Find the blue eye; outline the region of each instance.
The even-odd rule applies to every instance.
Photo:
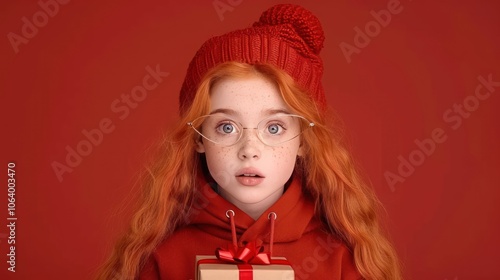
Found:
[[[280,133],[283,128],[279,125],[278,124],[274,124],[269,126],[268,127],[268,132],[272,134],[276,134]]]
[[[234,124],[230,122],[220,123],[216,128],[216,130],[218,133],[225,134],[231,134],[238,133],[238,129],[235,124]]]
[[[222,129],[224,133],[231,133],[235,130],[234,129],[233,125],[229,124],[224,124],[223,126],[222,124]]]

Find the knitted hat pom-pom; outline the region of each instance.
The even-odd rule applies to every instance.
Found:
[[[277,5],[263,12],[259,20],[255,25],[270,25],[291,24],[297,33],[309,47],[314,54],[319,54],[323,46],[325,36],[319,19],[309,11],[297,5],[287,4],[280,4],[282,5]]]

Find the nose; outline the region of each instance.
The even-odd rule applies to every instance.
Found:
[[[257,136],[257,129],[248,128],[244,128],[244,133],[242,137],[239,150],[238,155],[241,160],[250,159],[250,158],[257,159],[261,157],[261,151],[263,143],[261,141]]]

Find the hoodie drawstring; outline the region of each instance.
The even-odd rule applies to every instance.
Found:
[[[234,219],[235,213],[233,210],[227,210],[226,213],[226,217],[230,219],[231,230],[232,234],[232,239],[233,245],[236,249],[237,245],[237,239],[235,225]],[[230,214],[231,212],[231,216]]]
[[[270,247],[269,252],[271,257],[272,257],[273,251],[274,232],[275,221],[277,218],[277,214],[274,212],[270,212],[268,216],[268,218],[270,221],[271,226],[270,241]],[[271,219],[271,214],[274,217],[272,218]]]
[[[269,252],[269,256],[272,257],[273,249],[274,238],[275,224],[275,220],[277,219],[277,215],[275,212],[271,212],[268,214],[268,218],[270,221],[270,231]],[[230,221],[232,237],[232,241],[234,248],[238,248],[237,242],[237,238],[235,224],[234,218],[235,214],[236,213],[232,210],[227,210],[226,212],[226,216]]]

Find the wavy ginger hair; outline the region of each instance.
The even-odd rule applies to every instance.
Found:
[[[352,252],[356,266],[364,278],[377,280],[402,279],[399,261],[393,247],[384,234],[379,224],[378,213],[381,206],[373,192],[362,180],[347,149],[340,142],[341,137],[327,124],[331,123],[327,113],[320,113],[312,99],[299,88],[290,76],[276,67],[266,64],[251,65],[237,62],[226,62],[211,69],[201,81],[192,104],[181,117],[180,121],[161,142],[158,157],[144,174],[142,180],[143,193],[129,229],[117,243],[111,256],[100,270],[98,279],[135,279],[139,274],[141,269],[158,244],[179,228],[186,225],[185,215],[193,205],[198,186],[196,179],[202,171],[202,157],[195,150],[196,141],[199,136],[185,124],[199,116],[208,114],[210,109],[210,90],[216,82],[228,77],[246,77],[256,75],[269,79],[275,82],[286,104],[296,113],[315,123],[313,129],[301,135],[301,140],[304,147],[304,157],[296,163],[295,172],[299,172],[304,180],[305,189],[315,200],[316,212],[329,232],[342,240]]]

